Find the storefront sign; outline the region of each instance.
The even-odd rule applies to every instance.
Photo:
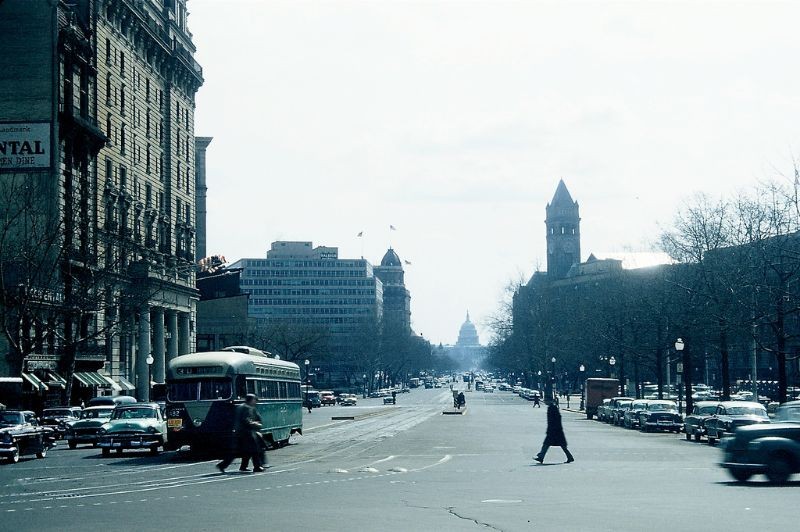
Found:
[[[14,171],[32,169],[50,169],[51,151],[50,124],[42,122],[35,123],[0,123],[0,171]]]

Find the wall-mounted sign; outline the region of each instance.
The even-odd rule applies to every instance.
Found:
[[[32,169],[50,169],[51,151],[50,123],[34,122],[32,123],[0,123],[0,171],[14,171]]]

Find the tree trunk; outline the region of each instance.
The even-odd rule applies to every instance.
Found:
[[[721,366],[722,388],[722,395],[721,399],[724,401],[730,401],[730,381],[729,358],[729,350],[727,338],[727,325],[724,319],[719,319],[719,338],[720,344]]]

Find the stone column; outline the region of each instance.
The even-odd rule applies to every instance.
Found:
[[[138,344],[135,366],[136,368],[136,396],[138,401],[149,401],[149,369],[145,359],[151,354],[150,335],[150,310],[147,306],[139,311]]]
[[[168,363],[178,355],[178,329],[177,310],[166,310],[167,330],[169,337],[167,340],[166,355]]]
[[[152,312],[153,326],[153,357],[154,361],[152,367],[152,381],[159,383],[165,383],[165,352],[164,309],[161,307],[154,307]]]
[[[180,355],[189,354],[189,349],[190,338],[189,323],[190,317],[189,313],[180,312],[178,318],[179,333],[178,338],[178,354]]]

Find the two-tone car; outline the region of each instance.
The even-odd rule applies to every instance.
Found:
[[[357,406],[357,396],[354,394],[340,394],[340,406]]]
[[[734,401],[727,401],[718,404],[714,414],[705,421],[706,433],[707,438],[710,445],[714,444],[725,436],[731,434],[738,428],[754,424],[763,424],[770,423],[766,408],[758,402]]]
[[[638,426],[642,432],[646,432],[663,430],[678,433],[683,429],[683,420],[674,401],[666,400],[648,400],[638,415]]]
[[[0,455],[9,463],[17,463],[22,455],[34,455],[38,458],[45,458],[48,450],[52,445],[54,438],[52,429],[40,426],[34,412],[21,410],[1,410],[0,415]]]
[[[56,438],[63,438],[66,433],[67,428],[79,420],[82,409],[79,407],[56,407],[44,409],[40,418],[42,426],[47,426],[53,429]]]
[[[103,456],[108,456],[112,449],[119,453],[126,449],[148,450],[153,454],[157,454],[167,444],[167,424],[158,403],[137,403],[133,404],[119,405],[114,409],[110,419],[98,430],[98,445],[102,450]]]
[[[74,449],[80,444],[86,444],[97,445],[97,434],[102,425],[108,421],[115,407],[113,406],[92,406],[84,409],[81,413],[80,419],[67,428],[64,436],[70,449]]]
[[[695,441],[700,441],[702,436],[706,435],[705,421],[711,417],[716,411],[719,401],[700,401],[695,403],[691,413],[684,418],[684,430],[687,440],[694,438]]]
[[[768,424],[761,423],[740,428],[731,436],[720,441],[725,455],[720,466],[728,470],[732,477],[741,482],[746,481],[756,474],[765,474],[771,483],[784,484],[792,474],[800,473],[800,401],[786,403],[777,409],[774,423]]]

